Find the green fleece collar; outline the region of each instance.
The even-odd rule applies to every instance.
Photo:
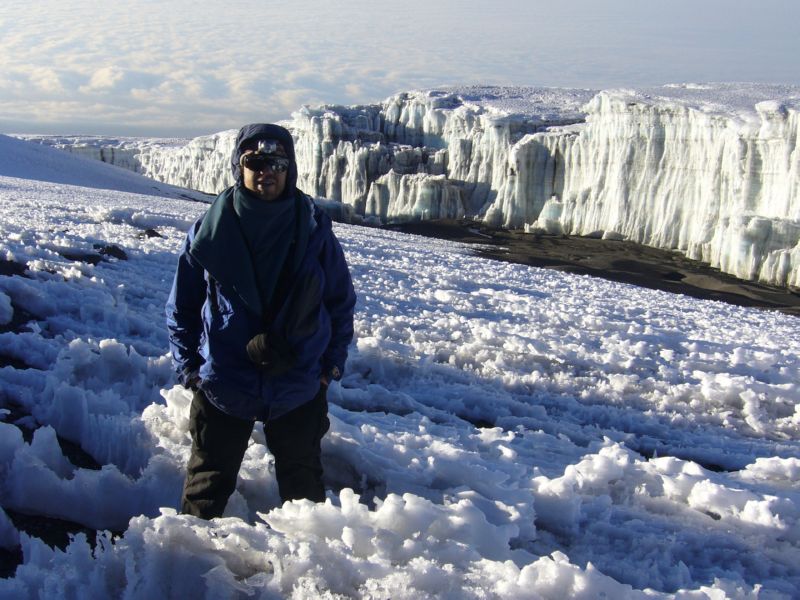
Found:
[[[233,208],[233,188],[229,188],[214,201],[206,214],[196,235],[189,248],[189,253],[220,285],[223,289],[232,290],[241,297],[247,307],[260,318],[263,314],[263,307],[259,293],[252,261]]]
[[[189,253],[219,284],[223,290],[236,293],[253,313],[263,318],[265,310],[259,291],[253,260],[233,205],[235,187],[231,187],[218,196],[205,215],[189,249]],[[297,271],[307,248],[311,234],[317,225],[313,215],[313,204],[308,196],[296,189],[295,201],[299,210],[297,217],[294,254],[291,266],[293,272]]]

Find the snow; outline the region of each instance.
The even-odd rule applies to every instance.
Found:
[[[785,287],[800,287],[800,86],[736,83],[688,84],[644,88],[602,90],[485,86],[450,87],[400,93],[374,105],[302,107],[287,124],[296,138],[300,187],[311,194],[342,203],[353,221],[380,222],[438,218],[477,218],[491,225],[550,233],[624,239],[679,252],[738,277]],[[38,138],[43,142],[109,160],[110,151],[127,152],[119,161],[153,178],[177,185],[216,193],[232,183],[227,161],[236,131],[225,131],[179,144],[162,141],[95,141],[90,153],[86,138]]]
[[[281,503],[261,426],[255,428],[225,517],[209,522],[176,513],[190,443],[188,428],[189,393],[174,384],[162,311],[186,228],[206,207],[179,192],[120,169],[0,136],[0,258],[25,267],[0,280],[0,548],[21,547],[24,559],[13,577],[0,580],[0,597],[261,598],[797,598],[800,585],[800,322],[796,317],[684,297],[607,281],[479,258],[459,244],[344,224],[334,226],[351,266],[358,295],[356,334],[344,378],[329,390],[331,430],[322,443],[328,501]],[[16,528],[5,511],[71,520],[100,532],[94,546],[81,532],[61,551]],[[79,445],[100,467],[77,466],[65,455],[63,439]]]

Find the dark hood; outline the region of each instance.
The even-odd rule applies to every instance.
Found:
[[[263,139],[276,140],[282,145],[291,162],[287,174],[286,187],[283,196],[294,195],[297,181],[297,166],[293,139],[289,131],[283,127],[273,124],[255,124],[246,125],[239,130],[231,157],[231,163],[232,173],[237,185],[242,183],[239,161],[242,153],[242,145],[248,141]]]

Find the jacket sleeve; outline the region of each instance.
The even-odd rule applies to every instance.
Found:
[[[327,309],[331,319],[332,336],[329,344],[322,358],[323,375],[333,376],[334,366],[338,371],[337,380],[343,374],[349,345],[354,337],[354,309],[356,301],[356,297],[349,269],[342,248],[332,231],[322,253],[321,261],[325,276],[325,282],[322,301]]]
[[[199,221],[192,228],[186,238],[178,263],[171,291],[165,308],[171,355],[174,367],[182,384],[191,375],[196,373],[203,362],[199,351],[203,332],[202,309],[206,296],[206,285],[203,268],[189,255],[189,247],[199,225]]]

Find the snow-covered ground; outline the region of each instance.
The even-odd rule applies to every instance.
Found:
[[[190,445],[187,429],[189,395],[174,383],[167,354],[163,307],[184,232],[205,206],[133,173],[0,136],[0,408],[0,504],[11,512],[62,518],[99,530],[123,531],[121,538],[101,533],[94,548],[81,533],[61,552],[18,530],[0,509],[0,547],[22,547],[24,558],[14,577],[0,580],[0,598],[661,598],[800,598],[800,319],[781,314],[692,299],[601,280],[477,258],[465,246],[348,225],[335,226],[351,266],[358,295],[355,338],[344,379],[330,389],[332,427],[323,444],[328,499],[323,505],[300,501],[280,505],[272,465],[260,427],[255,429],[226,518],[208,522],[175,513]],[[75,467],[65,456],[59,440],[77,442],[102,468]]]

